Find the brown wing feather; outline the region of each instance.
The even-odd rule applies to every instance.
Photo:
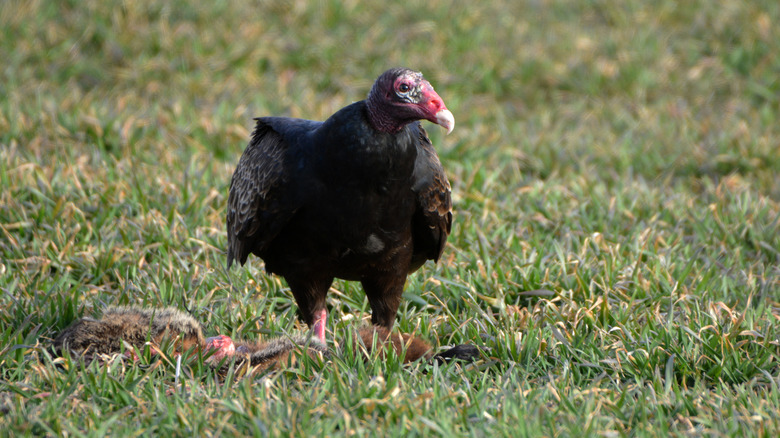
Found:
[[[452,217],[451,187],[436,152],[425,130],[419,125],[420,139],[418,145],[418,156],[415,165],[413,189],[417,195],[417,212],[414,219],[413,228],[415,260],[413,264],[413,269],[418,268],[427,258],[437,262],[443,251],[447,238],[451,231]]]
[[[228,246],[227,257],[228,269],[235,258],[243,265],[251,252],[260,251],[270,242],[287,222],[297,208],[285,194],[288,180],[285,164],[287,145],[282,136],[262,121],[258,119],[251,141],[241,157],[232,177],[228,202],[227,222]]]

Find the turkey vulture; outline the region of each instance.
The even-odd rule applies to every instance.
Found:
[[[423,74],[404,68],[393,68],[379,76],[365,100],[346,106],[323,122],[281,117],[258,117],[252,137],[232,176],[227,211],[228,269],[236,259],[243,265],[251,252],[263,259],[267,270],[285,278],[298,304],[302,317],[320,340],[325,341],[326,295],[335,277],[361,282],[372,309],[372,324],[388,329],[392,327],[407,275],[422,266],[426,260],[439,260],[451,228],[452,219],[450,186],[435,150],[419,121],[425,119],[452,131],[455,119]]]

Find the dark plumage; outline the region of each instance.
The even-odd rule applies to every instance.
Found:
[[[250,252],[262,258],[268,271],[286,278],[305,321],[324,340],[327,292],[335,277],[362,283],[372,309],[372,323],[388,329],[392,327],[407,275],[416,270],[427,260],[439,260],[451,228],[452,220],[450,186],[435,150],[419,121],[425,119],[441,125],[450,132],[454,126],[454,119],[442,100],[420,73],[398,67],[383,73],[376,81],[366,100],[345,107],[323,122],[277,117],[259,118],[251,140],[240,160],[232,178],[227,212],[228,268],[237,259],[243,266]]]

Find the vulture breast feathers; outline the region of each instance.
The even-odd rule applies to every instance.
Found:
[[[236,260],[243,266],[251,252],[261,256],[269,244],[290,221],[297,211],[308,202],[328,202],[321,198],[314,199],[306,194],[324,185],[323,181],[312,181],[317,175],[310,174],[317,149],[323,148],[311,142],[314,132],[324,126],[323,122],[278,117],[256,118],[256,126],[250,143],[243,154],[231,179],[227,218],[228,240],[228,268]],[[414,239],[413,263],[409,271],[414,271],[427,260],[438,261],[451,230],[452,218],[451,187],[437,154],[426,132],[418,121],[404,128],[412,133],[416,152],[411,177],[407,182],[415,200],[414,212],[408,223]]]

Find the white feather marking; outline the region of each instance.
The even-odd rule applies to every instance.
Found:
[[[374,253],[382,251],[384,249],[385,245],[379,237],[375,234],[371,234],[368,238],[365,246],[365,250],[370,253]]]

